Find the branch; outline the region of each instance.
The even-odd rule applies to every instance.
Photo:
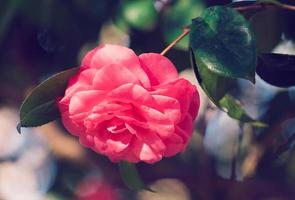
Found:
[[[184,27],[182,34],[177,37],[174,41],[161,52],[161,55],[164,55],[172,48],[183,38],[190,32],[190,30],[187,26],[185,29]]]

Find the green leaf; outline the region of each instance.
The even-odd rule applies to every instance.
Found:
[[[128,23],[134,28],[142,30],[150,30],[154,28],[156,24],[157,20],[157,15],[158,15],[153,3],[153,0],[146,0],[142,1],[132,0],[125,0],[124,2],[123,0],[122,11],[122,15],[123,17],[126,21]]]
[[[67,84],[68,80],[77,72],[79,68],[72,68],[56,74],[46,80],[40,84],[35,88],[33,90],[29,96],[25,99],[21,106],[20,111],[20,122],[17,128],[20,133],[20,127],[34,127],[42,125],[58,118],[59,114],[58,109],[55,103],[57,98],[58,97],[63,95],[65,91]]]
[[[208,70],[200,60],[196,62],[194,52],[190,49],[190,55],[191,63],[201,87],[215,105],[225,112],[231,117],[245,123],[249,123],[255,126],[264,128],[265,124],[250,117],[238,102],[238,101],[228,94],[230,89],[235,86],[236,81],[233,79],[221,76],[215,73]]]
[[[202,15],[194,20],[191,26],[190,39],[190,53],[191,63],[194,69],[197,78],[202,88],[215,105],[227,113],[229,116],[242,122],[249,123],[256,126],[263,126],[266,125],[250,117],[238,102],[229,93],[232,88],[236,86],[236,80],[239,78],[247,79],[254,82],[257,56],[255,39],[251,31],[247,22],[244,17],[232,9],[220,6],[215,6],[205,10]]]
[[[162,20],[162,29],[166,42],[169,44],[177,38],[182,32],[183,28],[190,25],[191,21],[191,19],[200,16],[205,7],[202,1],[200,0],[176,0],[173,4],[169,6],[164,10]],[[189,38],[185,37],[176,44],[175,48],[183,50],[187,50],[189,46]]]
[[[192,49],[190,49],[190,54],[191,64],[194,70],[198,80],[202,88],[211,100],[216,104],[228,91],[233,85],[235,83],[234,79],[229,78],[221,76],[216,73],[209,70],[204,63],[200,60],[199,61],[197,57]]]
[[[255,71],[257,59],[256,44],[254,35],[251,30],[247,21],[241,14],[234,10],[234,9],[222,6],[214,6],[206,9],[201,16],[193,20],[191,27],[190,40],[190,45],[196,57],[196,62],[201,61],[208,70],[222,76],[232,78],[243,78],[255,82]]]
[[[125,161],[121,161],[119,164],[119,168],[121,176],[126,186],[130,189],[134,190],[147,189],[140,177],[135,165],[131,163]]]
[[[1,2],[0,15],[0,42],[4,41],[3,40],[3,36],[5,35],[8,28],[11,22],[12,21],[15,14],[20,6],[22,2],[21,0],[10,0],[5,2]]]
[[[267,125],[265,123],[255,120],[248,115],[242,107],[240,103],[235,99],[231,95],[227,94],[219,101],[219,107],[226,112],[229,116],[242,122],[249,123],[255,126],[260,127],[266,127]]]

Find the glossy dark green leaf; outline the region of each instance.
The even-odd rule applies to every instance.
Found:
[[[173,4],[169,6],[163,11],[162,24],[162,28],[165,39],[167,43],[168,44],[169,44],[173,41],[181,34],[184,27],[190,25],[192,19],[197,17],[200,16],[205,7],[202,1],[200,0],[176,0]],[[185,37],[176,44],[175,48],[185,50],[187,50],[189,45],[189,38]]]
[[[64,94],[67,84],[68,80],[77,72],[79,68],[71,68],[71,69],[64,71],[54,75],[38,85],[24,101],[21,106],[20,111],[20,124],[17,126],[20,133],[20,127],[34,127],[42,125],[59,117],[59,113],[55,103],[57,97],[61,96]]]
[[[221,76],[216,73],[209,70],[204,63],[200,60],[198,60],[198,55],[197,57],[191,48],[190,50],[190,54],[191,64],[193,68],[197,78],[202,88],[211,100],[216,104],[228,91],[232,86],[234,84],[234,80],[230,78],[224,77]]]
[[[219,102],[219,107],[225,111],[229,116],[242,122],[249,123],[255,126],[260,127],[264,127],[267,125],[259,121],[255,120],[247,114],[240,104],[235,98],[228,94],[227,93]]]
[[[243,78],[255,82],[255,71],[257,58],[255,38],[245,18],[239,13],[231,8],[220,6],[216,6],[205,9],[201,16],[193,20],[191,27],[190,40],[190,45],[196,57],[196,61],[202,62],[206,68],[210,71],[225,77],[234,78]]]
[[[156,24],[157,20],[157,15],[158,15],[153,3],[153,0],[146,0],[142,1],[132,0],[124,0],[122,6],[122,15],[126,22],[130,24],[131,27],[142,30],[150,30],[154,28]]]
[[[264,80],[270,84],[275,86],[282,87],[288,87],[295,86],[295,56],[293,55],[287,55],[281,54],[270,53],[266,54],[262,54],[259,56],[258,63],[256,71],[259,76]]]
[[[24,116],[19,124],[18,123],[17,129],[20,134],[21,130],[21,127],[34,127],[42,125],[47,123],[56,119],[60,116],[59,111],[56,105],[56,102],[54,101],[50,101],[38,106],[37,106],[34,108]]]
[[[121,176],[126,186],[130,189],[135,190],[146,189],[146,188],[143,182],[140,177],[135,165],[131,163],[125,161],[121,161],[119,164],[119,168]]]
[[[235,86],[236,81],[233,79],[221,76],[220,75],[210,71],[206,68],[202,62],[196,61],[197,57],[191,49],[190,54],[191,63],[201,87],[215,105],[225,112],[231,117],[245,123],[249,123],[255,126],[261,127],[265,125],[261,122],[256,120],[250,117],[238,102],[236,99],[235,99],[228,93],[232,87],[236,87]]]

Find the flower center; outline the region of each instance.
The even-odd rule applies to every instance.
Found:
[[[117,119],[113,120],[110,124],[110,125],[107,129],[109,132],[115,134],[124,132],[126,129],[127,131],[127,129],[124,122],[120,120],[115,120]]]

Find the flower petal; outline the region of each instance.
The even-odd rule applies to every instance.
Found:
[[[137,139],[134,139],[134,141],[131,147],[133,151],[134,154],[141,160],[151,164],[156,162],[162,159],[164,153],[166,148],[165,144],[162,141],[156,134],[147,130],[141,129],[139,129],[137,134],[138,135]]]
[[[128,69],[121,65],[115,64],[111,64],[105,66],[98,70],[94,77],[93,82],[93,84],[92,82],[94,88],[100,90],[111,90],[116,88],[121,85],[128,83],[130,83],[141,84],[137,77],[128,70]]]
[[[185,142],[186,143],[183,139],[183,138],[176,134],[173,134],[168,138],[164,140],[164,142],[167,148],[166,149],[164,156],[168,157],[173,156],[180,152],[184,150],[185,146]]]
[[[77,92],[86,90],[90,90],[92,87],[92,81],[97,70],[95,69],[84,69],[82,70],[81,70],[74,76],[69,80],[67,88],[65,92],[65,94],[61,102],[69,102],[70,98]]]
[[[139,56],[139,59],[142,67],[148,76],[150,80],[152,86],[162,84],[173,80],[178,78],[178,74],[176,69],[172,62],[167,58],[166,57],[156,53],[144,53]]]
[[[117,45],[105,44],[107,45],[101,45],[88,53],[84,58],[82,62],[83,69],[84,68],[97,68],[97,69],[101,68],[106,65],[112,64],[116,64],[126,66],[126,68],[130,70],[141,82],[145,87],[149,87],[150,83],[147,75],[141,67],[137,55],[130,49],[129,48]]]
[[[127,83],[127,84],[122,85],[108,93],[107,98],[108,100],[117,101],[123,103],[132,103],[132,105],[136,106],[145,105],[151,107],[156,107],[157,105],[154,99],[153,98],[145,88],[136,84],[131,83]]]
[[[146,119],[146,123],[148,124],[148,128],[157,133],[158,133],[159,136],[163,138],[169,137],[170,135],[174,133],[174,122],[169,119],[166,115],[152,108],[144,106],[142,106],[141,105],[140,110],[142,110],[142,117],[143,115]]]
[[[61,120],[62,118],[62,122],[67,131],[73,135],[77,136],[82,135],[85,133],[85,127],[83,125],[83,117],[86,117],[81,115],[80,114],[80,119],[72,120],[68,113],[69,112],[63,112],[62,115]]]
[[[196,87],[194,86],[188,81],[184,79],[181,78],[174,81],[154,88],[154,91],[151,92],[152,95],[161,95],[171,97],[178,100],[180,105],[180,108],[182,115],[181,121],[188,111],[190,107],[192,99],[196,96],[197,92]]]
[[[190,105],[189,108],[188,112],[189,112],[193,120],[194,119],[197,117],[199,111],[200,105],[200,97],[198,92],[197,91],[196,89],[195,94],[193,94],[192,100]]]
[[[178,123],[179,122],[181,118],[180,105],[178,101],[178,100],[175,99],[167,96],[159,95],[152,95],[155,100],[157,103],[159,107],[168,118],[172,121],[176,123]]]
[[[184,118],[181,123],[178,124],[176,130],[177,134],[181,136],[184,140],[184,141],[188,141],[191,138],[193,130],[193,120],[190,114],[186,114]]]
[[[94,145],[92,148],[97,152],[106,155],[112,160],[117,161],[124,156],[125,152],[129,146],[132,139],[133,135],[131,134],[127,131],[120,133],[113,134],[105,130],[106,131],[100,130],[99,133],[94,136]]]
[[[71,98],[69,106],[69,111],[70,115],[74,115],[77,114],[91,111],[93,107],[99,103],[105,96],[106,92],[98,90],[90,90],[86,91],[82,91],[75,93],[75,95]]]

